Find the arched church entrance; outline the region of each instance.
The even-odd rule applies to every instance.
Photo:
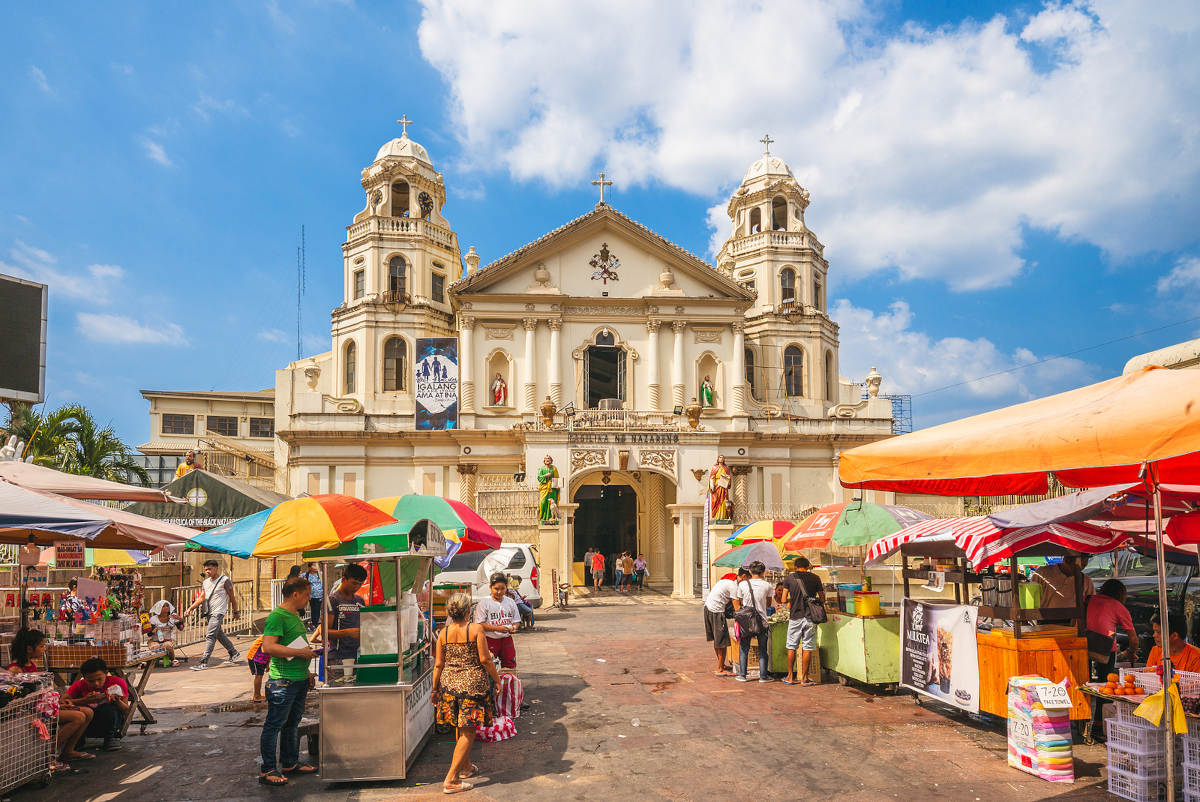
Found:
[[[669,592],[673,584],[674,532],[671,514],[666,505],[675,503],[676,490],[672,478],[655,471],[629,471],[597,470],[571,478],[570,501],[578,505],[573,511],[569,547],[573,562],[581,563],[589,547],[600,550],[606,558],[606,581],[612,581],[612,557],[623,551],[645,555],[650,573],[649,584]]]

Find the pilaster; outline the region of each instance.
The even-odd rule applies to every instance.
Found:
[[[661,411],[662,407],[659,358],[659,329],[662,321],[655,319],[649,319],[646,324],[648,335],[648,356],[647,367],[649,398],[649,409],[656,411]]]
[[[476,486],[477,464],[471,463],[467,463],[456,466],[460,477],[459,484],[459,500],[464,504],[472,509],[476,509]]]
[[[561,373],[560,335],[562,327],[562,319],[554,318],[547,321],[550,332],[549,365],[549,395],[557,408],[563,408]]]
[[[460,321],[459,348],[460,352],[459,378],[460,392],[460,415],[465,416],[462,422],[463,428],[472,428],[476,409],[474,349],[474,333],[475,319],[471,316],[461,316]]]
[[[673,504],[666,506],[672,517],[674,542],[673,559],[674,586],[671,598],[694,598],[696,556],[693,537],[690,531],[690,518],[702,511],[702,504]]]
[[[535,345],[536,318],[524,318],[522,322],[525,331],[521,409],[523,413],[531,414],[536,412],[536,366],[534,357]]]
[[[673,347],[673,355],[671,368],[672,376],[672,398],[674,407],[683,405],[685,400],[684,369],[684,343],[683,339],[687,324],[683,321],[673,321],[672,326],[674,334]]]

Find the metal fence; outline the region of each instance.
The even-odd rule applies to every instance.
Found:
[[[222,625],[223,631],[229,635],[239,635],[248,634],[251,630],[254,615],[253,580],[233,581],[234,593],[237,603],[237,614],[227,613]],[[175,640],[180,646],[184,646],[204,641],[208,622],[201,616],[201,607],[191,613],[184,621],[184,627]],[[201,589],[201,585],[189,585],[174,588],[171,592],[171,600],[180,615],[192,603]]]

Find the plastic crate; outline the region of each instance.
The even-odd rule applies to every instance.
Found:
[[[1108,771],[1108,791],[1116,796],[1136,802],[1158,802],[1167,798],[1167,787],[1164,779],[1152,779],[1140,778],[1110,767]]]
[[[1133,675],[1137,685],[1144,688],[1151,694],[1162,689],[1162,683],[1160,677],[1155,669],[1137,668],[1139,669],[1121,669],[1119,672],[1120,682],[1124,684],[1126,676]]]
[[[1182,779],[1184,789],[1189,790],[1194,793],[1200,793],[1200,764],[1195,764],[1185,761],[1180,768],[1179,774]]]
[[[1156,749],[1139,752],[1128,750],[1110,743],[1107,747],[1108,757],[1108,767],[1140,779],[1160,779],[1165,778],[1167,761],[1165,751]]]
[[[1105,725],[1108,744],[1126,752],[1131,752],[1141,755],[1159,753],[1166,753],[1165,731],[1142,720],[1140,724],[1135,722],[1122,722],[1107,720]]]
[[[1179,741],[1183,761],[1196,766],[1200,766],[1200,738],[1190,734],[1188,735],[1180,736]],[[1200,785],[1196,788],[1200,792]]]

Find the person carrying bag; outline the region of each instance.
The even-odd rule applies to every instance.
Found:
[[[760,560],[750,564],[751,579],[739,582],[738,603],[735,618],[737,625],[740,657],[738,672],[735,677],[736,681],[747,682],[749,652],[752,638],[757,641],[760,668],[759,675],[759,682],[770,682],[774,680],[768,675],[769,650],[768,652],[767,601],[773,594],[773,588],[763,577],[765,566]]]

